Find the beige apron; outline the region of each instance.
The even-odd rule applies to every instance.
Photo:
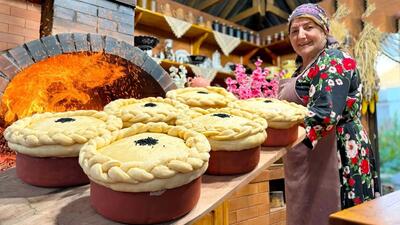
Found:
[[[329,214],[340,210],[340,186],[338,166],[338,158],[336,144],[336,137],[335,132],[330,132],[330,134],[319,140],[315,148],[311,150],[301,143],[290,150],[283,158],[284,162],[285,180],[285,192],[287,216],[287,225],[328,225]],[[299,104],[304,105],[301,99],[297,94],[295,88],[296,78],[281,80],[280,87],[279,98]]]

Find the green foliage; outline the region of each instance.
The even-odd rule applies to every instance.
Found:
[[[385,173],[392,174],[400,172],[400,123],[397,118],[397,114],[392,118],[394,122],[392,128],[388,129],[381,127],[379,134],[379,149],[381,168],[381,173]]]

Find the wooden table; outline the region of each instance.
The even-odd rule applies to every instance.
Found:
[[[381,197],[347,209],[338,212],[330,215],[330,225],[400,225],[400,190]]]
[[[110,221],[98,214],[91,208],[89,200],[89,185],[69,188],[43,188],[31,186],[20,181],[16,176],[15,169],[10,169],[0,174],[0,225],[48,225],[52,224],[63,225],[80,225],[84,224],[91,225],[115,225],[120,223]],[[263,148],[258,166],[252,171],[246,174],[238,176],[217,176],[203,175],[201,190],[201,195],[199,201],[194,209],[186,215],[178,220],[166,223],[164,224],[191,224],[215,208],[220,204],[235,191],[249,183],[273,163],[284,155],[288,149],[297,144],[304,138],[305,132],[303,128],[299,128],[299,137],[297,141],[290,146],[283,148]]]

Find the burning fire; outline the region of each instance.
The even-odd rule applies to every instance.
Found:
[[[42,112],[57,112],[80,109],[93,109],[100,110],[104,107],[102,101],[96,93],[95,88],[111,84],[117,79],[126,75],[125,68],[121,65],[110,63],[106,55],[99,53],[90,55],[83,53],[77,54],[62,54],[34,64],[22,71],[14,77],[7,87],[1,100],[1,116],[7,125],[23,117]]]

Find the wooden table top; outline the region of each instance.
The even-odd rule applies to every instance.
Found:
[[[28,224],[45,225],[55,224],[60,225],[82,225],[80,224],[113,225],[122,223],[113,222],[104,218],[95,212],[90,205],[89,198],[89,185],[67,188],[42,188],[29,185],[24,183],[16,177],[15,167],[0,174],[0,225],[24,225]],[[220,204],[236,190],[246,185],[277,160],[283,156],[289,148],[297,144],[304,138],[305,132],[303,128],[299,128],[299,137],[297,141],[290,146],[283,148],[264,148],[261,152],[259,164],[254,170],[246,174],[234,176],[217,176],[203,175],[201,187],[201,196],[195,208],[183,217],[175,221],[164,223],[177,225],[184,224],[191,224],[215,208]]]
[[[381,197],[347,209],[338,212],[330,215],[330,225],[400,225],[400,190],[392,193],[385,195]]]

